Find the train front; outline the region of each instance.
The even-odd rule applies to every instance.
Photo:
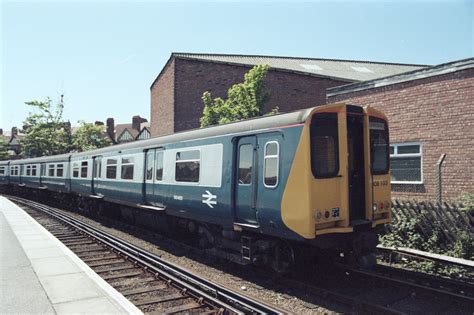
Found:
[[[391,221],[389,158],[389,133],[387,119],[381,112],[369,107],[364,107],[342,104],[335,104],[315,108],[308,116],[292,165],[282,201],[282,218],[287,227],[315,245],[322,248],[346,247],[358,256],[362,256],[373,251],[377,243],[376,228]]]

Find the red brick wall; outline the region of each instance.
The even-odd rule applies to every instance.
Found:
[[[420,141],[422,146],[423,185],[398,184],[392,186],[392,192],[394,197],[424,200],[433,200],[436,195],[436,163],[442,153],[447,153],[443,166],[443,199],[454,199],[464,192],[474,193],[474,69],[469,69],[450,74],[351,93],[328,97],[328,103],[343,101],[359,105],[370,105],[382,111],[388,116],[390,125],[390,143],[398,143],[414,141]]]
[[[176,59],[175,78],[175,132],[199,127],[199,121],[203,111],[203,104],[201,98],[203,92],[210,91],[213,97],[226,97],[229,87],[236,83],[243,82],[245,73],[249,71],[251,67],[215,63],[182,59]],[[267,76],[266,85],[272,95],[264,110],[268,112],[277,105],[282,113],[323,104],[326,102],[326,88],[347,84],[346,82],[297,74],[293,73],[270,70]]]
[[[152,137],[160,135],[172,134],[174,131],[174,115],[175,75],[175,63],[173,59],[169,64],[166,65],[157,81],[153,85],[151,89],[151,108],[150,119],[151,135]]]

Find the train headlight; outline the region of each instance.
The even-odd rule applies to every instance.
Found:
[[[375,212],[377,209],[377,204],[375,203],[373,203],[373,211]]]

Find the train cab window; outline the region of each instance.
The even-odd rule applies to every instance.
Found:
[[[82,162],[81,163],[81,178],[85,178],[87,177],[88,169],[88,161],[84,161]]]
[[[200,150],[192,150],[190,151],[184,151],[176,153],[175,178],[176,182],[199,182],[200,166]]]
[[[320,113],[314,115],[312,119],[310,131],[311,137],[311,166],[313,175],[317,178],[328,178],[337,176],[339,171],[338,130],[338,118],[337,113]]]
[[[245,144],[240,146],[239,151],[239,159],[238,184],[252,184],[252,178],[253,156],[253,144]]]
[[[157,152],[156,157],[156,180],[158,181],[162,181],[163,179],[164,158],[164,152]]]
[[[79,165],[76,161],[74,164],[73,162],[73,177],[77,178],[78,176],[79,178]]]
[[[53,177],[55,172],[55,166],[54,164],[50,164],[48,167],[48,176]]]
[[[31,168],[31,176],[36,176],[37,172],[37,165],[32,165]]]
[[[372,174],[377,175],[387,174],[389,169],[389,161],[390,157],[389,144],[389,139],[387,123],[382,119],[374,117],[369,117],[370,140],[371,156],[371,160]]]
[[[264,186],[268,188],[273,188],[278,185],[279,165],[279,145],[277,141],[266,142],[265,148],[264,163]]]
[[[30,176],[31,174],[31,165],[26,165],[26,176]]]
[[[56,175],[58,177],[63,177],[63,164],[57,164]]]
[[[134,160],[132,157],[128,157],[126,158],[122,158],[121,171],[121,178],[124,179],[133,179],[134,169]]]
[[[106,176],[106,178],[111,179],[116,179],[117,167],[117,159],[107,159]]]

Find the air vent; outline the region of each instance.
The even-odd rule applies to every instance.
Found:
[[[373,71],[365,67],[363,67],[351,66],[352,69],[358,72],[365,73],[373,73]]]
[[[300,64],[300,66],[308,70],[319,70],[317,71],[323,70],[320,66],[313,64]]]

